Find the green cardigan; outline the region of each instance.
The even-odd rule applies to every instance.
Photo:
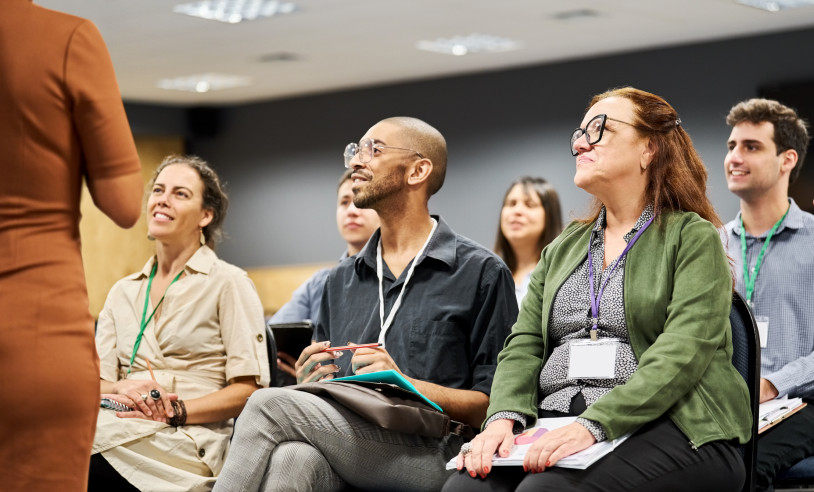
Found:
[[[587,409],[581,416],[601,424],[609,439],[614,439],[666,414],[690,440],[690,445],[699,446],[711,441],[737,439],[741,444],[749,440],[751,423],[747,386],[731,363],[733,350],[728,316],[731,305],[732,281],[728,260],[716,228],[695,213],[665,212],[645,231],[628,254],[624,267],[624,304],[631,345],[639,366],[627,382],[614,388]],[[592,224],[571,223],[556,240],[544,249],[541,259],[534,271],[518,319],[499,356],[487,416],[503,410],[536,417],[541,397],[538,393],[540,372],[552,349],[546,332],[555,296],[562,284],[585,259]]]

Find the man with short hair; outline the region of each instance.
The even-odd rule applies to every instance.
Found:
[[[347,249],[341,256],[340,261],[350,256],[356,255],[364,246],[372,234],[379,226],[378,216],[374,210],[359,208],[353,204],[352,182],[351,177],[353,169],[349,169],[344,172],[339,181],[337,192],[336,221],[339,233],[347,245]],[[285,323],[306,320],[311,320],[316,323],[320,307],[324,285],[331,268],[323,268],[314,273],[311,277],[293,292],[290,301],[283,305],[271,318],[272,323]]]
[[[729,190],[740,198],[740,214],[726,226],[728,254],[734,259],[736,287],[751,307],[759,327],[761,347],[760,403],[787,396],[807,398],[810,405],[760,436],[758,443],[757,488],[771,491],[774,477],[803,458],[814,455],[814,347],[814,253],[814,216],[801,210],[788,195],[789,184],[798,176],[803,163],[809,138],[805,122],[791,109],[774,100],[750,99],[734,106],[727,117],[727,124],[732,127],[725,163],[725,174]]]
[[[357,257],[346,259],[330,273],[326,283],[316,335],[318,342],[305,349],[296,363],[299,383],[386,370],[397,370],[423,394],[441,406],[450,417],[478,428],[484,417],[498,353],[518,314],[511,272],[491,251],[452,231],[442,218],[429,215],[428,200],[443,184],[446,165],[446,142],[436,129],[416,118],[398,117],[380,121],[367,132],[359,144],[349,144],[345,152],[346,166],[352,168],[354,205],[377,210],[381,226]],[[439,490],[448,476],[444,463],[457,454],[464,440],[454,433],[441,439],[407,434],[379,427],[329,399],[284,387],[255,393],[240,416],[228,459],[214,490],[339,490],[346,486],[372,490]],[[331,346],[380,342],[382,347],[338,352],[321,352]]]

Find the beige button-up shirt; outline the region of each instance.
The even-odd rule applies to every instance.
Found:
[[[156,258],[151,258],[141,271],[118,281],[111,290],[99,319],[96,342],[101,364],[101,379],[113,382],[123,378],[150,379],[145,360],[149,360],[159,384],[182,399],[198,398],[222,389],[233,379],[242,376],[254,376],[257,383],[264,387],[269,385],[269,366],[266,345],[263,309],[253,284],[244,271],[219,259],[211,249],[203,245],[185,265],[185,275],[167,289],[158,320],[154,319],[147,325],[130,374],[127,373],[135,341],[140,329],[148,280]],[[100,452],[123,477],[142,490],[209,490],[222,467],[232,430],[232,422],[174,427],[161,423],[140,419],[119,419],[113,411],[102,409],[99,416],[93,452]],[[155,307],[148,300],[147,317]]]

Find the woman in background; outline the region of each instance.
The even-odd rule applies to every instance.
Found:
[[[523,176],[512,183],[504,196],[499,225],[494,250],[504,261],[511,271],[514,279],[516,296],[519,306],[526,293],[531,273],[539,261],[543,248],[559,235],[562,230],[561,208],[556,190],[544,178]]]
[[[138,220],[143,186],[139,161],[108,52],[97,28],[85,19],[45,9],[27,0],[7,0],[0,18],[0,252],[0,394],[6,399],[0,408],[0,489],[11,491],[83,491],[87,489],[87,468],[99,405],[98,382],[99,368],[93,341],[94,320],[90,313],[79,237],[80,201],[84,177],[94,204],[120,227],[131,228]]]
[[[102,410],[99,417],[90,470],[90,491],[130,490],[209,491],[222,467],[232,430],[232,419],[238,415],[253,391],[270,383],[263,310],[252,282],[244,271],[217,258],[212,248],[220,237],[228,200],[214,171],[199,158],[170,156],[158,167],[151,183],[147,203],[149,237],[154,237],[156,253],[140,271],[117,282],[108,295],[97,328],[97,347],[101,361],[101,398],[110,398],[133,409],[129,411]]]

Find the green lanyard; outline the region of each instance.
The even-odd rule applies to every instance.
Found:
[[[155,313],[162,303],[166,294],[170,286],[178,280],[184,271],[183,268],[172,281],[151,313],[148,318],[146,317],[150,295],[152,281],[157,271],[157,260],[150,274],[148,282],[139,334],[136,339],[132,355],[131,354],[130,364],[127,373],[130,373],[139,347],[142,340],[144,331],[146,327],[152,319]]]
[[[749,271],[747,257],[746,232],[744,228],[742,216],[740,218],[741,235],[740,233],[743,267],[744,274],[743,274],[746,291],[746,302],[751,308],[753,294],[757,277],[765,254],[771,239],[779,227],[786,217],[790,208],[790,206],[779,221],[775,223],[771,230],[770,230],[758,255],[755,266],[753,270],[753,275],[749,276]]]

